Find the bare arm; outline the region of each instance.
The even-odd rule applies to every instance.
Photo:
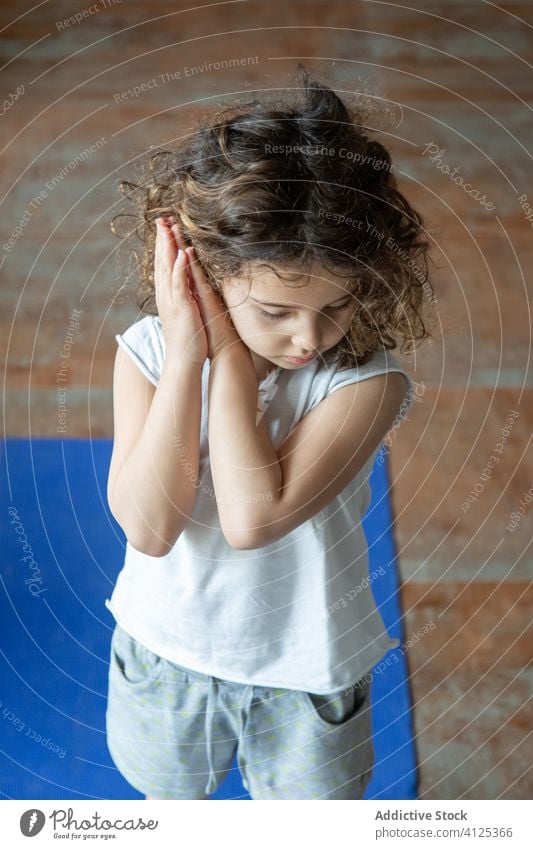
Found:
[[[163,556],[172,548],[190,517],[196,499],[202,400],[202,370],[207,354],[207,341],[200,312],[194,294],[194,282],[188,278],[188,258],[183,249],[176,253],[182,240],[177,225],[170,229],[161,223],[156,239],[154,278],[157,304],[165,340],[165,359],[157,389],[147,380],[126,353],[119,349],[115,362],[114,397],[115,437],[108,484],[108,499],[111,510],[133,547],[155,557]]]
[[[233,345],[216,356],[211,363],[209,378],[209,408],[208,429],[211,469],[220,521],[225,537],[234,548],[247,548],[251,528],[265,519],[265,504],[278,500],[281,483],[281,467],[267,429],[264,416],[256,423],[258,399],[258,382],[252,360],[244,343]]]
[[[198,473],[201,408],[201,365],[187,362],[165,361],[157,388],[147,380],[123,349],[119,347],[115,362],[114,387],[114,411],[115,429],[113,451],[108,482],[108,498],[110,509],[134,548],[156,557],[166,554],[179,537],[193,510],[197,492],[194,482]]]
[[[291,432],[276,453],[272,445],[263,416],[256,429],[255,416],[257,384],[251,358],[234,345],[212,362],[210,374],[209,415],[210,461],[223,533],[233,547],[244,549],[261,548],[287,534],[320,511],[347,486],[381,442],[401,406],[406,387],[405,377],[398,373],[382,374],[342,388],[332,393],[306,415]]]

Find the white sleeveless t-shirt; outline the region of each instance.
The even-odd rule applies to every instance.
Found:
[[[349,484],[326,507],[291,532],[271,544],[252,550],[233,549],[222,534],[210,469],[207,434],[207,393],[210,362],[206,359],[202,373],[202,407],[198,493],[192,516],[172,549],[163,557],[148,556],[126,543],[125,561],[107,606],[122,628],[153,652],[180,665],[230,681],[323,694],[340,691],[366,674],[390,649],[400,646],[399,639],[390,639],[374,600],[368,573],[368,548],[361,520],[370,504],[369,479],[380,445]],[[297,370],[277,368],[258,387],[258,417],[264,415],[274,449],[278,449],[299,421],[326,396],[344,386],[389,371],[400,371],[406,379],[406,395],[398,417],[403,419],[413,402],[413,381],[388,351],[380,351],[359,368],[339,370],[335,358],[327,364],[319,359]],[[159,316],[146,316],[115,337],[154,386],[158,384],[165,356],[164,336]]]

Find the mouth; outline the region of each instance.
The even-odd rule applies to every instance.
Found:
[[[291,362],[298,364],[305,364],[310,362],[317,357],[317,353],[312,355],[306,358],[300,358],[288,356],[284,357]]]

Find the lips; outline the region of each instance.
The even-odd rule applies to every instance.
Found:
[[[303,364],[308,363],[315,359],[317,355],[315,354],[316,355],[312,355],[309,357],[304,359],[295,357],[287,356],[287,359],[294,363]]]

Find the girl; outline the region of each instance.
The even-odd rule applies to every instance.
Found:
[[[109,507],[127,536],[125,562],[108,605],[117,622],[112,639],[107,724],[108,746],[119,771],[149,799],[205,799],[223,781],[235,753],[244,784],[253,799],[361,799],[375,765],[370,718],[369,670],[400,641],[390,639],[374,602],[368,576],[367,546],[361,522],[370,500],[368,479],[383,437],[413,403],[411,379],[386,350],[429,336],[420,309],[428,277],[422,220],[397,189],[387,149],[367,136],[360,111],[350,111],[331,89],[318,85],[299,67],[301,87],[296,101],[274,106],[255,101],[226,108],[172,151],[154,156],[144,185],[123,184],[140,196],[145,248],[139,302],[144,317],[119,335],[114,377],[114,443],[108,482]]]

